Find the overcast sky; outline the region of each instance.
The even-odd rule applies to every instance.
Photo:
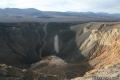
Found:
[[[120,13],[120,0],[0,0],[0,8],[34,8],[45,11],[70,11],[85,12],[89,12],[87,11],[96,12],[103,12],[116,13]]]

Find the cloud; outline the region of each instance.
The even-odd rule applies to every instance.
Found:
[[[116,13],[120,13],[120,4],[119,6],[120,0],[0,0],[0,8],[4,8],[8,7],[13,8],[36,8],[40,10],[49,11],[74,11],[85,12],[89,11],[96,12],[105,12]]]

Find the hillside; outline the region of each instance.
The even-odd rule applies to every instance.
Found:
[[[101,13],[85,12],[62,12],[46,11],[42,11],[32,8],[25,9],[13,8],[6,8],[4,9],[0,9],[0,22],[83,22],[98,21],[119,21],[120,19],[120,14],[115,14]]]
[[[100,80],[98,79],[104,80],[108,79],[109,80],[118,80],[120,79],[119,74],[120,76],[119,69],[119,65],[118,63],[120,62],[119,58],[120,58],[119,48],[120,44],[119,46],[120,33],[119,35],[120,27],[120,23],[118,22],[117,24],[116,22],[112,23],[102,23],[104,22],[100,23],[96,23],[92,22],[94,23],[89,23],[76,26],[78,31],[79,27],[84,27],[84,32],[80,32],[80,31],[77,33],[77,40],[79,48],[81,51],[82,55],[84,55],[87,59],[88,62],[91,67],[92,65],[92,70],[90,70],[90,71],[86,73],[85,78],[79,78],[74,80]],[[80,43],[80,39],[82,39],[81,35],[83,36],[84,34],[84,37],[86,33],[89,33],[90,31],[89,37],[88,37],[82,41]]]

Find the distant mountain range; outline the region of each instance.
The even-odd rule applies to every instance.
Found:
[[[0,9],[0,22],[80,22],[84,21],[82,22],[87,21],[85,22],[90,21],[116,21],[120,20],[120,14],[115,14],[101,13],[85,12],[60,12],[46,11],[42,11],[32,8],[25,9],[11,8],[6,8],[4,9]]]

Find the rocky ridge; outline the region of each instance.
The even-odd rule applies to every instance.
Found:
[[[79,78],[78,79],[76,78],[75,80],[118,80],[120,79],[119,74],[120,76],[119,71],[119,67],[114,67],[116,66],[120,66],[119,64],[116,64],[120,62],[119,57],[120,59],[120,52],[119,54],[120,47],[119,49],[120,43],[119,45],[120,35],[120,23],[113,22],[115,23],[91,23],[83,24],[82,26],[86,25],[85,31],[84,35],[87,31],[87,34],[90,30],[90,33],[89,37],[88,37],[83,41],[81,45],[78,45],[80,50],[81,50],[81,53],[89,59],[87,60],[92,67],[93,69],[88,72],[83,76],[85,77]],[[80,33],[79,31],[78,34]],[[83,33],[82,34],[83,36]]]

